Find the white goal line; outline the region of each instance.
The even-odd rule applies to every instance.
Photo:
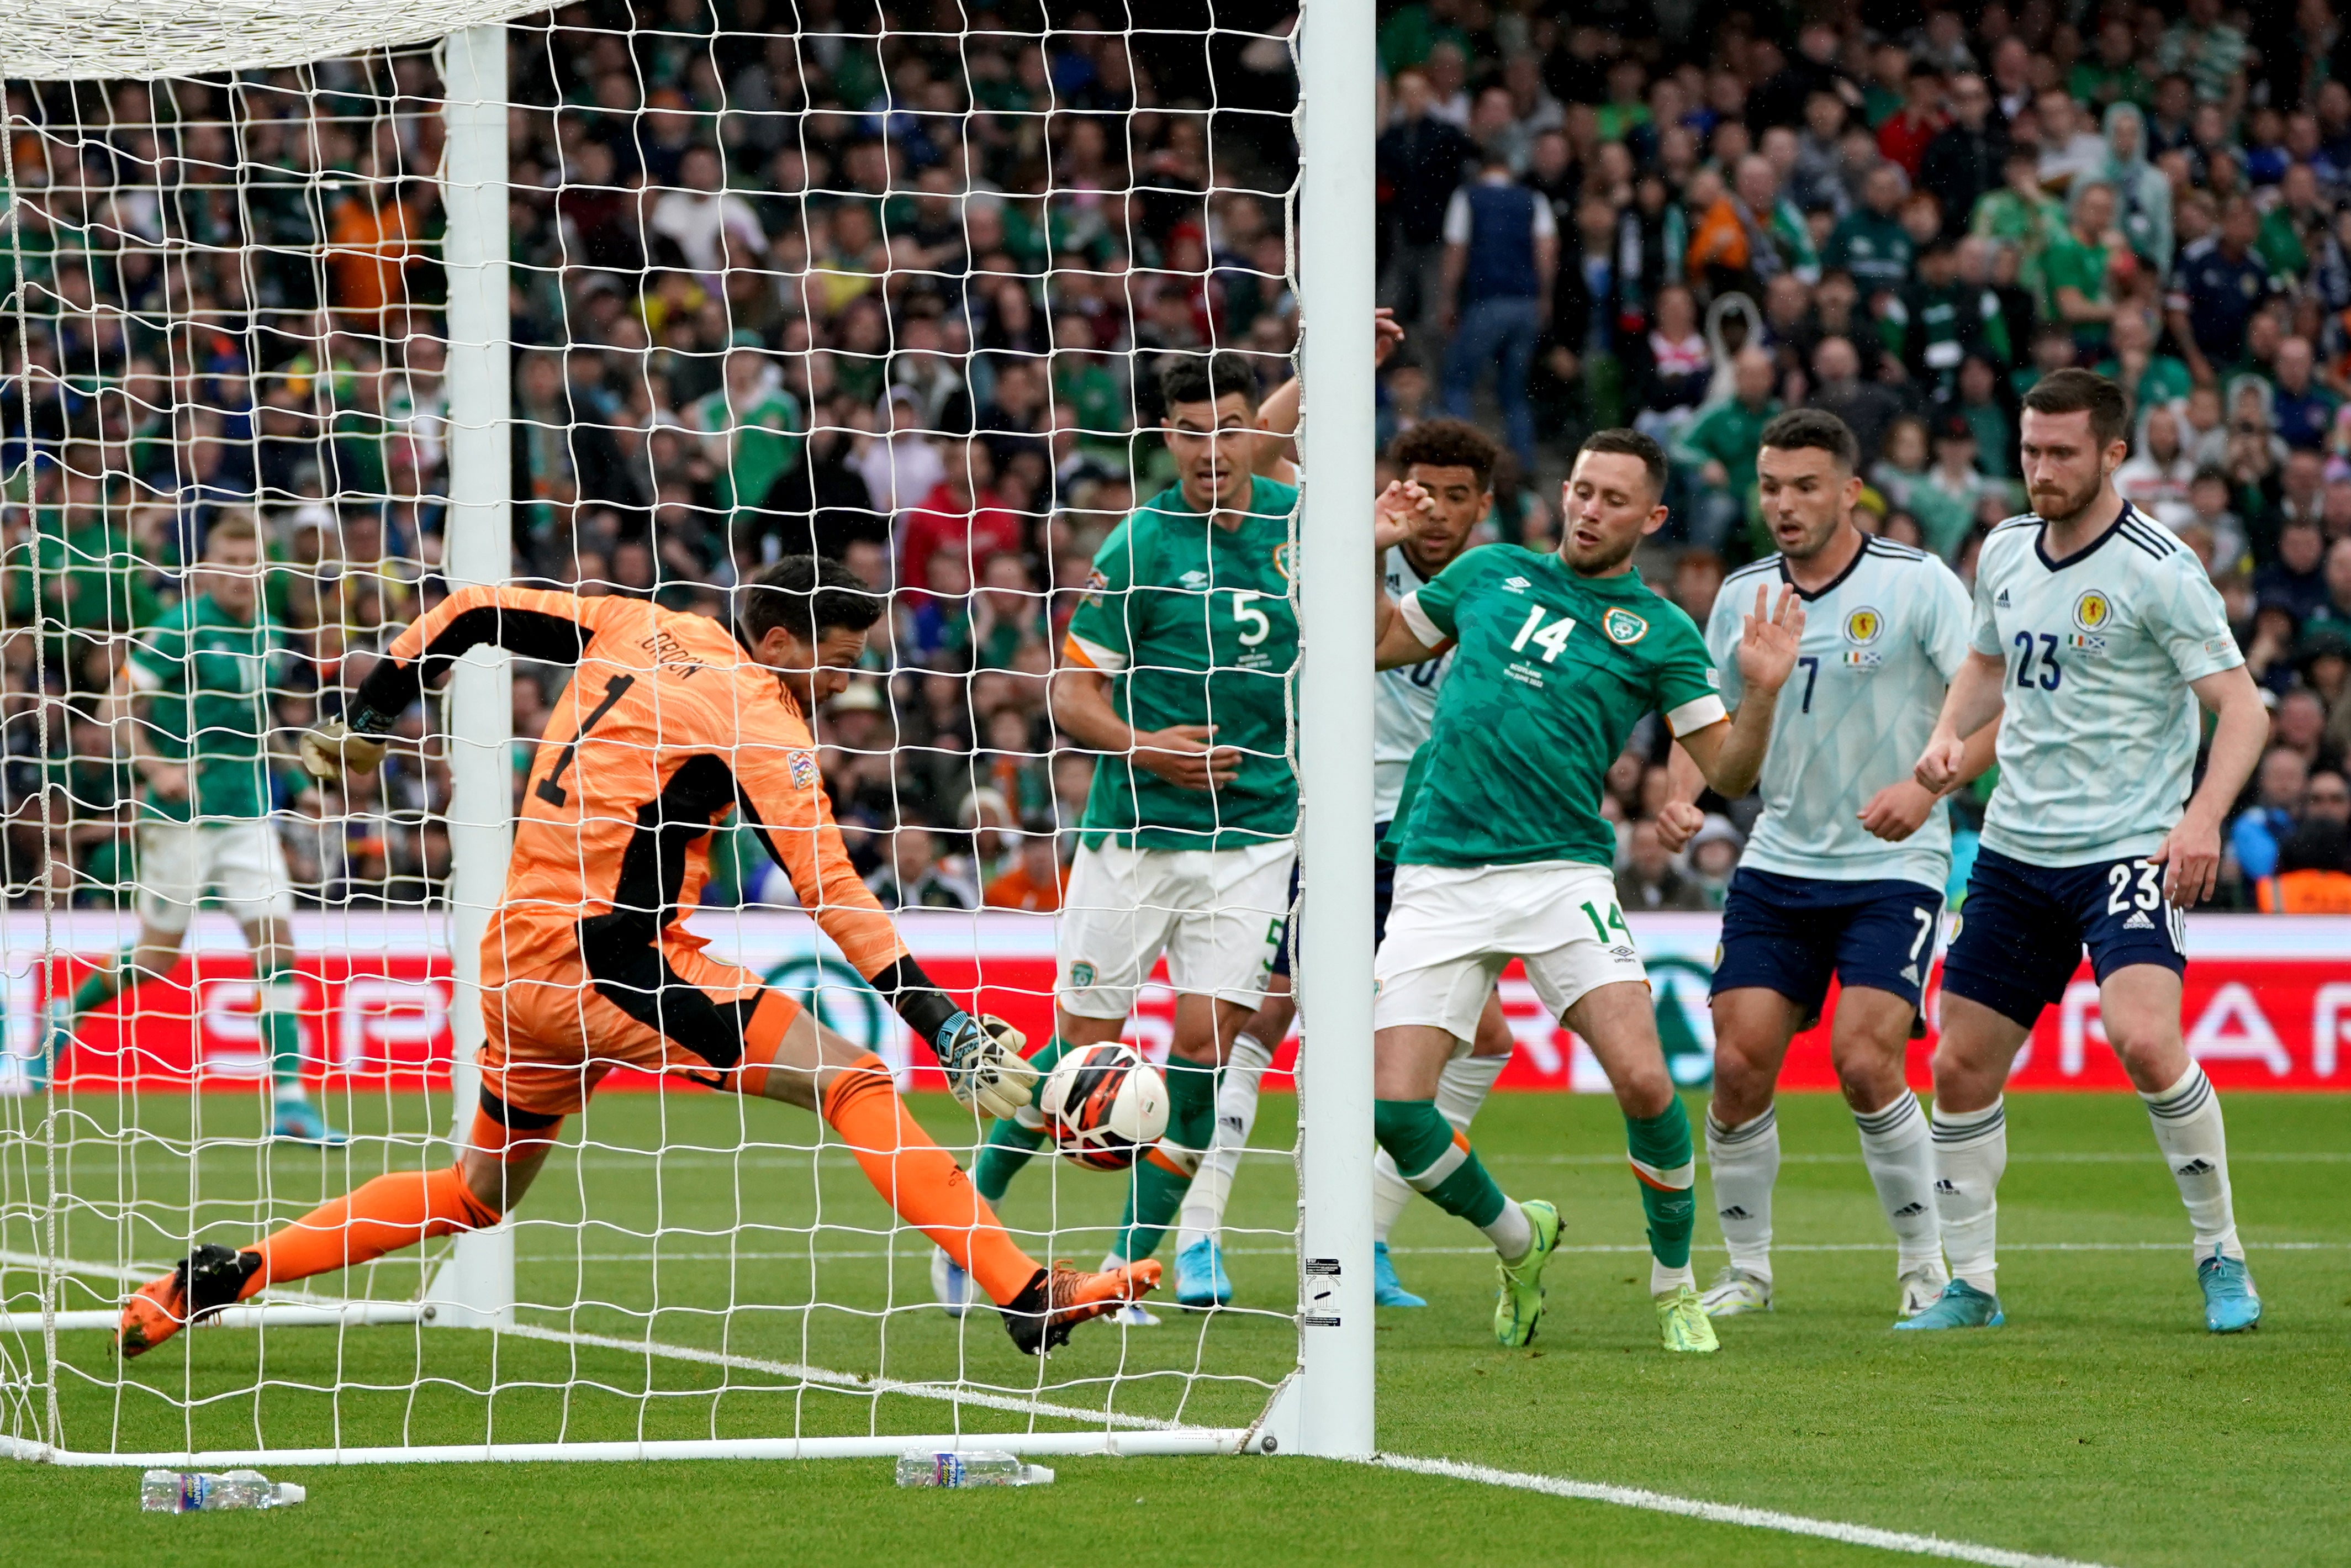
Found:
[[[1360,1461],[1378,1468],[1458,1479],[1732,1525],[1805,1536],[1896,1552],[1984,1565],[1988,1568],[2103,1568],[2100,1564],[1876,1527],[1677,1496],[1640,1489],[1513,1471],[1445,1459],[1382,1453]]]

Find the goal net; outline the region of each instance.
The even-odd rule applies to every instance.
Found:
[[[1334,1264],[1304,1263],[1290,1047],[1271,1072],[1221,1232],[1232,1305],[1082,1327],[1050,1358],[1022,1358],[987,1304],[957,1316],[935,1300],[934,1255],[818,1116],[624,1065],[611,1072],[504,1223],[266,1290],[132,1361],[112,1354],[123,1299],[204,1243],[237,1248],[384,1173],[442,1170],[472,1125],[483,1034],[480,938],[503,893],[511,816],[562,738],[569,666],[476,651],[402,719],[381,774],[322,783],[297,760],[301,732],[340,714],[394,633],[465,583],[513,581],[726,619],[732,585],[781,555],[821,551],[890,593],[866,657],[816,723],[821,774],[852,856],[933,980],[1043,1043],[1053,1033],[1058,907],[1089,794],[1114,772],[1057,724],[1051,677],[1104,538],[1173,476],[1156,381],[1168,360],[1242,350],[1269,393],[1295,373],[1299,72],[1292,16],[1189,17],[822,0],[611,0],[507,20],[511,5],[367,4],[256,8],[51,5],[5,48],[6,214],[0,226],[0,842],[6,1009],[0,1071],[0,1446],[65,1461],[887,1452],[934,1438],[1057,1451],[1229,1451],[1264,1437]],[[726,820],[685,929],[885,1059],[929,1133],[969,1169],[989,1125],[950,1098],[930,1052],[820,934],[748,823]],[[1082,1171],[1044,1152],[998,1206],[1022,1249],[1088,1266],[1115,1248],[1136,1176]],[[1176,1026],[1164,970],[1144,990],[1126,1036],[1163,1059]],[[1295,767],[1294,724],[1265,761]]]

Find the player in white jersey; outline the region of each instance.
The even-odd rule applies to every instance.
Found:
[[[1842,420],[1823,410],[1797,409],[1778,415],[1761,431],[1757,469],[1763,517],[1782,551],[1732,573],[1722,584],[1705,632],[1732,709],[1741,695],[1734,652],[1757,585],[1792,587],[1808,611],[1795,672],[1781,699],[1760,784],[1765,805],[1728,894],[1712,988],[1716,1078],[1706,1128],[1711,1185],[1730,1260],[1701,1301],[1711,1318],[1771,1309],[1771,1199],[1781,1159],[1773,1093],[1792,1035],[1820,1016],[1833,975],[1840,987],[1832,1038],[1833,1061],[1859,1131],[1865,1163],[1897,1240],[1897,1279],[1906,1316],[1927,1307],[1946,1283],[1938,1235],[1928,1124],[1905,1077],[1905,1058],[1933,950],[1949,866],[1950,825],[1940,797],[1917,785],[1906,765],[1931,731],[1949,680],[1966,657],[1970,615],[1966,589],[1937,558],[1863,533],[1851,518],[1859,493],[1856,439]],[[1659,820],[1660,839],[1676,850],[1702,826],[1697,766],[1677,747],[1671,797]],[[1992,727],[1974,740],[1967,779],[1990,765]]]
[[[1998,716],[2000,781],[1990,805],[1960,927],[1946,960],[1934,1073],[1937,1200],[1953,1281],[1935,1304],[1899,1329],[1996,1326],[2004,1317],[1995,1287],[1996,1189],[2007,1158],[2001,1093],[2012,1061],[2044,1006],[2060,1000],[2088,946],[2105,1036],[2147,1103],[2157,1141],[2189,1213],[2208,1328],[2217,1333],[2252,1329],[2262,1314],[2232,1218],[2223,1123],[2216,1094],[2184,1044],[2179,1020],[2186,908],[2209,895],[2218,877],[2223,816],[2248,779],[2268,734],[2267,714],[2231,634],[2222,602],[2194,553],[2116,493],[2112,475],[2127,455],[2126,399],[2112,381],[2069,369],[2046,376],[2023,398],[2020,455],[2035,512],[1999,525],[1980,553],[1970,651],[1916,768],[1924,788],[1948,789],[1963,766],[1960,737]],[[2199,747],[2198,702],[2218,716],[2201,784],[2189,792]]]
[[[1383,571],[1390,598],[1414,593],[1465,551],[1490,514],[1499,444],[1467,422],[1437,418],[1415,426],[1392,444],[1389,460],[1402,479],[1389,498],[1404,503],[1406,536],[1384,549]],[[1186,1306],[1222,1305],[1231,1298],[1217,1237],[1239,1158],[1254,1122],[1261,1077],[1296,1013],[1290,983],[1290,943],[1286,936],[1279,948],[1270,996],[1235,1043],[1217,1092],[1216,1146],[1203,1159],[1185,1199],[1178,1232],[1177,1300]],[[1412,758],[1426,740],[1451,656],[1449,650],[1417,664],[1380,672],[1374,679],[1374,839],[1383,837],[1396,810]],[[1438,1107],[1455,1126],[1466,1130],[1512,1052],[1513,1040],[1497,999],[1489,995],[1470,1052],[1447,1064],[1437,1092]],[[1400,1284],[1388,1251],[1386,1237],[1414,1194],[1384,1151],[1375,1158],[1375,1302],[1384,1307],[1415,1308],[1426,1303]],[[1384,936],[1393,884],[1394,862],[1384,858],[1375,862],[1374,920],[1375,941]],[[1270,418],[1286,413],[1268,399]]]

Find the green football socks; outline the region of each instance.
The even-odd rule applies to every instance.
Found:
[[[998,1118],[993,1124],[974,1165],[972,1177],[975,1189],[992,1205],[1001,1200],[1011,1181],[1042,1146],[1047,1134],[1040,1115],[1033,1127],[1016,1117]],[[1036,1090],[1032,1093],[1032,1108],[1042,1092],[1044,1082],[1068,1049],[1057,1034],[1028,1060],[1039,1071]]]
[[[1201,1159],[1214,1138],[1217,1071],[1214,1066],[1196,1064],[1170,1055],[1163,1070],[1167,1085],[1169,1106],[1166,1131],[1158,1145],[1136,1161],[1114,1256],[1131,1262],[1150,1257],[1176,1217]]]
[[[1640,1186],[1653,1261],[1653,1287],[1656,1280],[1671,1274],[1676,1281],[1687,1273],[1694,1225],[1694,1163],[1691,1131],[1685,1109],[1677,1096],[1656,1117],[1643,1119],[1626,1116],[1628,1158]]]

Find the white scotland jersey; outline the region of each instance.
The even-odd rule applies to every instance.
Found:
[[[1970,617],[1966,588],[1939,559],[1899,544],[1868,536],[1845,571],[1816,594],[1801,594],[1807,617],[1796,668],[1780,693],[1760,786],[1765,807],[1740,864],[1781,874],[1834,881],[1902,880],[1942,890],[1948,878],[1950,850],[1949,811],[1939,804],[1909,840],[1889,844],[1865,831],[1857,814],[1885,786],[1907,779],[1932,730],[1949,684],[1966,656]],[[1760,584],[1775,599],[1787,573],[1776,554],[1729,575],[1719,591],[1705,632],[1708,649],[1720,670],[1724,703],[1735,709],[1743,692],[1736,650]]]
[[[1985,847],[2031,864],[2058,868],[2143,856],[2157,849],[2182,813],[2199,747],[2198,703],[2188,683],[2242,664],[2221,600],[2194,552],[2126,501],[2119,522],[2092,545],[2060,563],[2046,554],[2045,523],[2030,514],[2000,524],[1984,540],[1979,561],[1971,644],[1977,653],[2004,658],[1999,783],[1988,808],[1983,837]]]
[[[1375,691],[1374,821],[1384,824],[1394,819],[1412,758],[1430,736],[1438,696],[1452,662],[1451,649],[1419,664],[1377,672]],[[1389,548],[1385,557],[1384,583],[1388,597],[1398,601],[1426,585],[1400,546]]]

